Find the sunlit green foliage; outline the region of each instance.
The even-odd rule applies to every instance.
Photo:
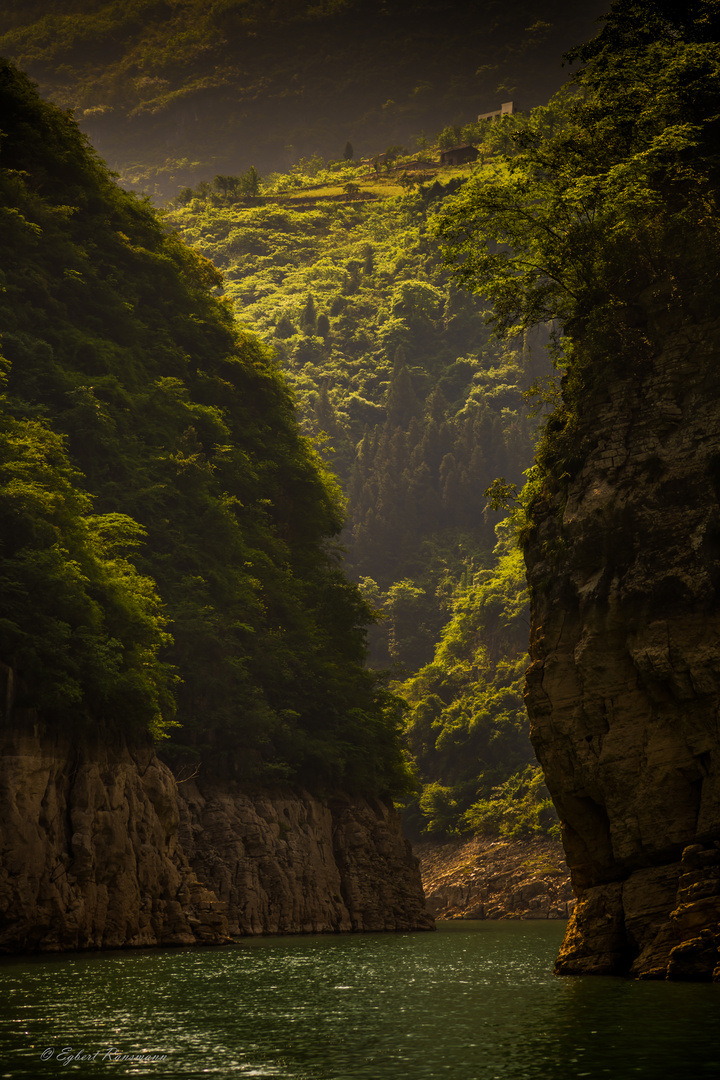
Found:
[[[331,542],[343,523],[338,487],[298,428],[290,395],[260,341],[236,327],[229,304],[217,295],[222,280],[209,262],[184,246],[147,205],[116,187],[69,117],[41,101],[25,78],[4,62],[0,67],[0,215],[2,347],[8,366],[0,445],[3,476],[2,560],[4,603],[0,659],[13,673],[17,702],[67,720],[81,713],[87,722],[159,728],[172,717],[173,667],[182,683],[170,748],[183,745],[234,776],[299,779],[313,785],[395,791],[405,783],[397,741],[398,713],[396,699],[363,668],[364,627],[370,615],[358,589],[344,577]]]
[[[330,199],[315,187],[339,172],[336,165],[329,171],[274,178],[272,192],[256,208],[199,197],[172,210],[168,219],[195,248],[224,270],[226,293],[235,300],[238,313],[274,345],[280,366],[294,390],[305,430],[322,443],[322,454],[338,475],[348,497],[349,525],[344,536],[350,565],[357,577],[370,577],[384,591],[405,578],[433,594],[449,565],[461,568],[464,557],[492,547],[494,519],[486,516],[483,492],[499,471],[519,479],[531,456],[533,426],[521,393],[544,366],[543,350],[523,341],[511,351],[499,347],[486,330],[484,305],[450,284],[426,231],[431,212],[463,179],[463,170],[449,170],[415,192],[391,197],[381,185],[370,199]],[[427,579],[424,543],[445,548]],[[376,183],[362,165],[342,164],[343,176],[349,169],[368,186]],[[294,191],[307,193],[307,202],[294,206],[283,199],[291,178]],[[440,631],[446,608],[434,618],[434,632]],[[400,168],[421,164],[407,157]]]
[[[13,672],[3,712],[32,706],[54,721],[93,715],[97,720],[121,723],[136,734],[147,726],[156,737],[166,733],[174,711],[172,693],[175,680],[173,670],[161,660],[161,649],[170,641],[153,580],[140,575],[128,556],[143,542],[144,530],[121,514],[94,515],[90,498],[78,486],[82,479],[69,464],[63,439],[38,420],[17,420],[8,414],[8,401],[2,398],[0,425],[0,518],[3,530],[0,551],[0,596],[3,602],[0,623],[0,655],[5,672]]]
[[[492,790],[490,798],[478,800],[464,815],[465,823],[476,833],[520,839],[541,835],[547,835],[560,840],[560,827],[555,809],[545,786],[542,770],[539,765],[528,764]]]
[[[408,807],[406,815],[411,828],[441,834],[467,830],[497,832],[507,835],[545,831],[555,823],[554,811],[542,802],[549,798],[534,779],[530,786],[527,771],[533,759],[523,698],[524,675],[527,665],[528,603],[522,555],[507,525],[501,527],[495,567],[473,573],[452,599],[452,616],[443,633],[432,660],[402,686],[401,692],[411,706],[406,739],[424,782],[419,800]]]
[[[531,115],[515,134],[513,152],[497,159],[493,170],[478,172],[439,216],[437,231],[457,280],[492,300],[494,318],[501,333],[557,319],[565,331],[561,359],[568,372],[562,401],[547,425],[538,463],[554,484],[572,475],[583,459],[576,441],[576,416],[591,387],[606,378],[609,367],[646,364],[661,344],[671,323],[662,313],[684,312],[687,319],[700,319],[715,313],[720,275],[720,207],[717,202],[720,167],[717,102],[720,95],[720,14],[714,0],[688,2],[617,0],[599,36],[570,55],[581,64],[571,88]]]
[[[375,199],[330,200],[326,186],[337,167],[323,171],[314,162],[308,172],[273,178],[273,193],[258,207],[214,198],[204,190],[175,208],[168,217],[197,248],[225,271],[226,289],[242,315],[274,346],[283,372],[295,391],[303,424],[339,477],[348,499],[347,558],[369,605],[383,615],[372,635],[371,663],[392,668],[397,679],[420,672],[402,691],[413,703],[407,744],[421,781],[420,812],[433,829],[466,827],[465,810],[532,759],[520,689],[524,670],[527,630],[521,602],[509,614],[506,636],[495,651],[495,632],[475,591],[478,583],[506,574],[504,563],[494,572],[495,514],[488,511],[483,492],[500,472],[519,482],[532,457],[534,422],[522,397],[532,380],[548,369],[541,334],[503,348],[487,331],[485,305],[449,283],[427,230],[433,211],[468,177],[469,169],[440,170],[414,191],[392,197],[362,165],[355,166],[358,186],[373,192]],[[446,715],[428,745],[417,741],[419,718],[429,708],[418,686],[435,678],[443,681]],[[476,663],[458,667],[453,655],[487,649],[493,660],[481,680]],[[514,118],[486,132],[488,149],[501,150]],[[511,559],[517,595],[525,595],[517,552]],[[455,716],[464,715],[473,733],[457,734]],[[289,189],[308,202],[295,207],[285,201]],[[405,156],[400,169],[426,166]],[[488,763],[485,744],[492,742],[495,757]]]

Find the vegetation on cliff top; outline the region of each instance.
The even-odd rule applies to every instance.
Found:
[[[694,0],[690,2],[617,0],[598,37],[569,54],[579,65],[570,89],[533,113],[515,136],[515,152],[498,158],[494,173],[478,173],[446,207],[437,230],[456,280],[492,300],[495,322],[501,334],[556,319],[564,328],[558,356],[567,373],[562,397],[545,428],[535,472],[523,500],[527,504],[540,495],[544,483],[562,484],[583,458],[576,437],[577,406],[595,380],[602,379],[612,363],[646,363],[667,329],[663,313],[672,310],[693,321],[716,309],[719,270],[720,210],[718,203],[718,171],[720,167],[720,13],[714,0]]]
[[[317,786],[396,791],[404,784],[394,699],[362,665],[368,606],[342,573],[332,545],[343,521],[337,487],[297,427],[290,395],[260,341],[237,327],[227,302],[216,295],[221,278],[209,262],[180,243],[145,202],[118,189],[69,116],[42,102],[27,79],[4,61],[0,67],[2,264],[0,311],[5,384],[0,441],[3,493],[0,658],[14,687],[14,708],[38,708],[52,724],[106,722],[116,726],[167,730],[175,699],[178,742],[221,757],[230,775],[298,779]]]

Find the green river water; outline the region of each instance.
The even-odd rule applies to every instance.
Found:
[[[639,983],[606,978],[556,979],[551,968],[565,925],[554,922],[463,922],[441,924],[437,933],[251,939],[224,949],[165,950],[4,959],[0,965],[0,1078],[53,1078],[61,1074],[91,1080],[124,1076],[190,1078],[256,1077],[289,1080],[520,1080],[720,1078],[720,985]],[[140,1054],[157,1060],[130,1060]]]

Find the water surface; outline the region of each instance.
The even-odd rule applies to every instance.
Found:
[[[555,978],[551,969],[565,925],[557,922],[459,922],[442,924],[438,933],[252,939],[225,949],[162,950],[7,959],[0,964],[0,1074],[2,1078],[73,1076],[87,1080],[125,1076],[189,1078],[257,1077],[296,1080],[546,1080],[720,1077],[720,985],[641,983],[602,978]]]

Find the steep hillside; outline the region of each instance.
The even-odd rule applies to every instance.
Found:
[[[546,100],[561,82],[560,57],[565,48],[589,35],[603,4],[524,0],[512,6],[456,0],[450,4],[415,0],[328,0],[322,3],[173,0],[167,2],[98,0],[30,0],[29,4],[5,3],[0,14],[0,52],[22,65],[54,101],[77,110],[76,117],[110,165],[143,190],[166,197],[209,173],[282,169],[306,155],[340,158],[349,139],[360,156],[433,132],[448,122],[463,123],[513,97],[528,108]]]
[[[485,165],[446,168],[433,151],[366,164],[304,165],[289,173],[254,179],[257,194],[242,191],[251,178],[224,175],[181,192],[167,218],[188,241],[224,271],[225,289],[239,313],[271,346],[298,402],[301,421],[347,494],[346,563],[369,601],[385,616],[371,634],[371,664],[391,668],[409,708],[405,741],[421,780],[422,793],[405,808],[405,826],[415,837],[428,828],[435,835],[473,830],[524,836],[552,828],[556,820],[529,743],[521,686],[527,659],[527,603],[522,559],[505,532],[499,544],[495,526],[501,514],[490,509],[483,493],[500,473],[519,484],[532,458],[536,421],[526,397],[530,384],[546,379],[551,370],[541,331],[502,345],[488,332],[486,302],[452,286],[429,230],[450,195],[477,169],[492,170],[496,154],[514,146],[512,136],[520,121],[510,116],[501,123],[478,125],[475,134]]]
[[[70,117],[40,99],[26,77],[4,61],[0,66],[2,292],[0,296],[3,391],[0,401],[0,470],[2,474],[0,669],[2,677],[2,884],[0,888],[0,949],[59,949],[222,940],[230,932],[426,928],[419,877],[389,799],[408,788],[400,747],[398,702],[363,666],[369,608],[341,570],[333,541],[343,522],[337,487],[298,428],[290,396],[261,342],[236,327],[212,265],[182,245],[145,203],[117,187]],[[276,892],[279,877],[288,901],[280,914]],[[151,737],[163,740],[164,763],[158,761]],[[212,860],[216,846],[228,848],[221,860]]]
[[[394,786],[402,772],[394,744],[392,704],[363,670],[363,621],[370,617],[357,589],[343,577],[329,542],[343,524],[336,490],[297,428],[289,395],[258,340],[238,331],[226,304],[212,295],[219,278],[211,266],[171,236],[148,207],[115,186],[69,119],[39,101],[23,78],[7,65],[2,68],[5,285],[2,301],[6,442],[5,572],[8,590],[1,650],[13,675],[17,706],[58,710],[58,716],[125,721],[128,693],[146,697],[167,729],[176,697],[181,742],[220,755],[231,774]],[[182,692],[173,695],[174,679],[182,679]]]

